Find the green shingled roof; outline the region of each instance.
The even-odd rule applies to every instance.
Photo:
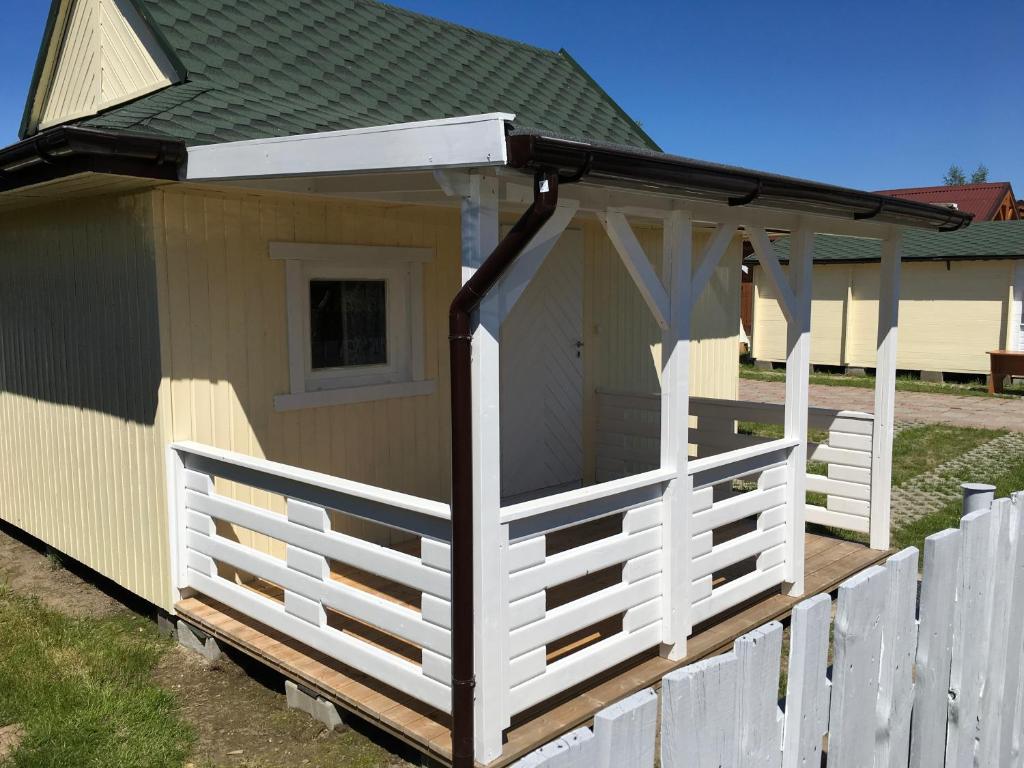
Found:
[[[974,223],[962,230],[946,233],[912,229],[905,232],[903,245],[904,259],[955,259],[1024,257],[1024,221]],[[878,261],[881,255],[880,241],[832,235],[818,234],[815,240],[815,262]],[[789,237],[774,241],[781,260],[789,258]],[[756,257],[750,257],[749,261],[756,261]]]
[[[516,113],[516,127],[631,146],[657,148],[643,130],[564,52],[543,50],[369,0],[133,0],[187,72],[187,81],[85,120],[81,125],[155,133],[200,144],[361,127],[496,112]]]

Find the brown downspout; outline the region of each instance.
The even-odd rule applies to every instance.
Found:
[[[473,491],[471,346],[472,335],[471,316],[483,298],[556,210],[559,179],[557,172],[541,172],[534,177],[534,202],[456,295],[450,307],[450,358],[452,445],[452,493],[451,504],[452,526],[452,734],[453,768],[471,768],[474,764],[474,645],[473,562],[474,558]]]

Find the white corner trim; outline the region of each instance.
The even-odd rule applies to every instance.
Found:
[[[278,395],[274,397],[275,412],[285,412],[303,409],[360,403],[388,399],[432,395],[436,390],[436,381],[426,380],[341,388],[301,393]]]
[[[192,147],[188,148],[188,163],[182,181],[203,181],[367,172],[493,166],[506,165],[505,124],[516,117],[509,113],[486,114],[321,133],[287,136]]]
[[[334,261],[344,261],[349,264],[363,262],[378,264],[383,262],[396,263],[420,262],[427,263],[433,260],[434,252],[433,248],[388,246],[367,246],[346,244],[305,243],[289,242],[269,242],[270,259],[277,260]]]

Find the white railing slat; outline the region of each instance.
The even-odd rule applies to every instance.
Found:
[[[765,490],[760,489],[741,494],[716,503],[708,510],[694,514],[691,525],[691,533],[695,535],[718,528],[784,504],[786,497],[784,485]]]
[[[778,525],[765,531],[757,530],[740,536],[713,547],[712,551],[706,555],[694,558],[690,573],[697,580],[781,544],[785,541],[786,530],[783,526]]]
[[[187,508],[257,532],[410,587],[428,592],[447,599],[450,595],[450,576],[423,565],[418,558],[338,532],[322,532],[291,522],[285,517],[249,504],[220,496],[210,496],[189,491],[184,494]]]
[[[451,518],[450,505],[321,473],[193,442],[174,442],[170,448],[181,453],[203,458],[228,467],[235,467],[263,476],[272,476],[276,478],[317,488],[344,496],[362,499],[381,505],[394,507],[426,516],[446,520]]]
[[[511,712],[515,714],[531,707],[560,692],[565,690],[603,670],[613,667],[640,652],[658,645],[661,638],[661,622],[657,621],[632,633],[619,633],[560,659],[548,665],[544,674],[513,688],[510,695]]]
[[[512,632],[510,639],[510,653],[513,658],[521,654],[535,649],[657,597],[661,594],[660,576],[653,576],[634,584],[617,584],[590,594],[554,609],[548,610],[544,618],[533,624],[526,625]]]
[[[870,498],[870,486],[846,482],[812,474],[806,474],[806,491],[839,496],[867,502]]]
[[[578,548],[559,553],[550,557],[542,564],[511,575],[509,581],[510,589],[509,600],[515,600],[630,559],[644,555],[659,549],[661,545],[661,528],[657,527],[635,534],[618,534]]]
[[[865,516],[847,514],[833,511],[817,505],[807,504],[805,508],[807,522],[850,530],[863,533],[869,533],[870,527],[870,520]]]
[[[693,604],[693,623],[704,621],[772,587],[782,583],[783,566],[779,565],[763,571],[755,572],[740,577],[712,590],[711,595]],[[697,583],[693,590],[697,591]]]

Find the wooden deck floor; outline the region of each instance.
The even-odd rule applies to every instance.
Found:
[[[500,768],[567,731],[589,722],[598,711],[630,694],[659,683],[662,677],[675,668],[729,649],[734,639],[770,620],[786,617],[797,602],[818,593],[831,591],[851,575],[883,559],[890,553],[875,551],[861,545],[808,533],[806,539],[806,595],[796,599],[777,593],[760,596],[726,615],[698,626],[688,642],[689,655],[679,663],[660,658],[655,650],[635,658],[562,695],[559,702],[548,702],[516,717],[506,735],[505,752],[491,767]],[[178,614],[218,639],[266,663],[284,675],[376,725],[446,765],[451,757],[450,719],[446,716],[277,632],[209,598],[199,595],[181,601],[177,606]]]

